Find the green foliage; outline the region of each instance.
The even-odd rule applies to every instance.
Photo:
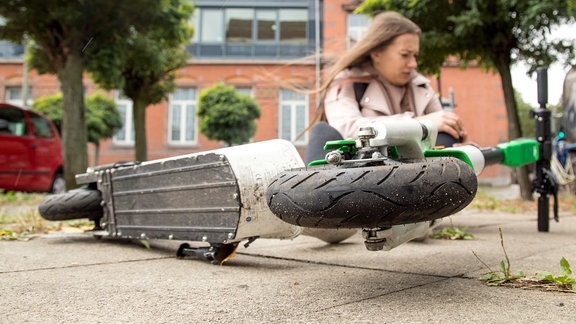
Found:
[[[32,105],[32,109],[39,112],[43,114],[51,120],[54,124],[60,133],[62,133],[63,104],[63,97],[61,92],[56,94],[42,97],[35,100]]]
[[[89,62],[88,68],[92,73],[92,78],[101,86],[106,89],[122,88],[126,96],[132,98],[136,95],[144,96],[149,103],[156,103],[164,99],[166,94],[172,90],[171,85],[166,88],[162,87],[164,81],[171,81],[172,72],[185,65],[188,55],[183,45],[188,43],[193,33],[193,29],[190,23],[190,18],[194,9],[186,1],[178,0],[171,1],[157,1],[158,11],[151,17],[147,27],[139,30],[133,30],[126,35],[123,42],[116,44],[115,48],[103,49],[94,54],[94,59]],[[155,89],[152,85],[158,85],[160,89]]]
[[[11,241],[16,240],[25,241],[29,240],[29,233],[25,232],[18,233],[13,231],[9,229],[3,228],[0,227],[0,240],[6,240]]]
[[[474,238],[473,234],[467,232],[468,228],[466,227],[462,228],[451,226],[453,227],[446,227],[434,232],[431,236],[432,238],[437,239],[460,240],[470,240]]]
[[[491,271],[479,278],[488,285],[493,286],[501,285],[507,283],[511,281],[517,280],[525,277],[525,273],[521,270],[516,274],[511,273],[511,264],[508,256],[504,246],[504,242],[502,230],[503,229],[499,228],[499,233],[501,246],[505,256],[506,264],[503,259],[499,262],[499,271],[497,272],[493,271],[481,260],[474,253],[474,255]]]
[[[567,291],[576,292],[576,278],[572,277],[572,271],[569,263],[564,257],[560,260],[561,272],[560,276],[555,276],[551,273],[547,271],[542,271],[538,272],[530,279],[526,278],[526,274],[521,270],[514,274],[511,270],[511,264],[504,246],[503,234],[500,227],[499,232],[502,249],[506,259],[499,262],[499,271],[494,271],[473,252],[477,259],[491,271],[478,278],[489,286],[499,286],[504,285],[516,287],[531,288],[543,288],[550,289],[546,285],[551,285],[556,289],[563,291]]]
[[[256,130],[256,126],[255,119],[260,118],[260,109],[256,102],[250,97],[246,95],[237,93],[233,86],[229,86],[222,83],[218,83],[213,86],[205,89],[201,92],[199,97],[198,112],[200,131],[210,139],[223,141],[230,145],[247,143],[254,134]]]
[[[122,128],[122,121],[114,100],[111,99],[100,93],[94,93],[86,98],[86,121],[88,133],[88,139],[90,143],[98,144],[100,140],[112,137],[117,129]],[[63,118],[63,97],[61,93],[56,94],[39,98],[33,103],[32,108],[37,111],[47,116],[55,125],[60,132]]]
[[[358,7],[356,12],[371,15],[383,10],[392,10],[400,12],[420,26],[422,30],[420,70],[430,73],[438,72],[441,65],[447,56],[454,55],[466,62],[474,60],[487,67],[494,67],[503,62],[509,65],[519,60],[525,62],[534,69],[539,66],[547,66],[560,59],[574,63],[574,43],[564,40],[551,40],[549,34],[551,26],[574,22],[574,0],[556,0],[552,1],[528,0],[524,1],[508,0],[445,1],[427,0],[367,0]]]
[[[525,273],[521,270],[515,274],[511,273],[509,266],[505,265],[504,261],[502,259],[499,265],[499,271],[495,272],[491,271],[492,272],[487,273],[479,279],[490,286],[497,286],[502,285],[511,281],[521,279],[526,277]]]
[[[194,9],[184,0],[172,0],[170,1],[158,1],[159,10],[150,18],[149,27],[138,30],[133,30],[125,36],[125,41],[112,48],[101,50],[94,54],[94,59],[89,62],[88,67],[95,82],[105,89],[122,89],[124,94],[133,101],[134,116],[133,120],[135,136],[135,159],[142,161],[147,160],[147,154],[145,130],[145,110],[149,105],[158,103],[167,98],[168,93],[174,90],[175,71],[186,65],[189,55],[185,48],[193,33],[193,29],[189,21]]]
[[[572,277],[572,271],[569,263],[564,257],[560,260],[561,274],[558,276],[554,276],[552,273],[545,271],[540,272],[535,275],[535,278],[543,281],[557,284],[566,286],[570,288],[571,290],[576,291],[576,278]]]
[[[29,193],[13,191],[7,191],[1,192],[0,190],[0,207],[6,205],[13,204],[24,205],[28,206],[29,205],[36,205],[42,201],[45,195],[37,193]]]
[[[86,98],[86,121],[88,132],[88,141],[95,144],[99,143],[101,139],[111,138],[115,133],[123,125],[121,117],[114,100],[100,93],[94,93]]]

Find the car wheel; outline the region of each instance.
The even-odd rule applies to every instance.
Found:
[[[66,192],[66,183],[64,178],[62,174],[58,173],[54,176],[54,177],[51,190],[50,189],[50,193],[55,194],[60,194]]]

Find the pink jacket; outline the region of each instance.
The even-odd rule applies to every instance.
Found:
[[[420,116],[442,110],[441,102],[429,85],[429,80],[416,72],[409,84],[411,93],[412,111],[400,112],[395,112],[390,102],[382,80],[378,78],[378,74],[372,66],[367,64],[360,68],[347,69],[337,75],[327,92],[324,104],[325,112],[328,123],[339,131],[344,139],[353,137],[360,126],[375,119],[384,118],[411,118],[415,116]],[[353,87],[353,82],[369,82],[361,101],[362,108],[360,111]]]

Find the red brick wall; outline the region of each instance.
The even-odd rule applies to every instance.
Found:
[[[442,67],[440,77],[441,93],[444,98],[449,97],[449,89],[453,88],[456,105],[455,112],[460,116],[469,135],[469,140],[481,146],[492,146],[508,140],[508,124],[500,78],[498,74],[488,72],[476,67],[471,67],[464,70],[458,67]],[[480,181],[486,181],[501,178],[500,182],[509,180],[510,168],[503,166],[491,166],[482,173]],[[438,80],[431,77],[431,84],[437,91],[438,87]]]
[[[279,90],[284,86],[295,84],[301,85],[308,89],[313,89],[315,85],[315,70],[312,64],[289,65],[285,62],[280,64],[205,64],[193,62],[178,72],[176,82],[179,87],[195,87],[200,91],[218,82],[222,82],[233,85],[252,88],[254,98],[259,104],[261,111],[261,116],[257,121],[257,131],[253,138],[254,142],[278,138],[278,102]],[[220,147],[225,144],[209,140],[200,133],[197,145],[188,147],[169,147],[167,136],[168,114],[167,103],[160,104],[152,106],[147,109],[147,126],[148,158],[152,159],[214,149]],[[127,148],[116,146],[109,140],[102,143],[100,163],[109,163],[123,159],[132,159],[133,154]],[[310,115],[314,116],[315,95],[309,97],[310,107]]]

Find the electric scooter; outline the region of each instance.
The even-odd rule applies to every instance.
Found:
[[[84,187],[63,194],[47,196],[38,208],[40,213],[46,220],[63,220],[87,218],[94,222],[93,236],[104,238],[154,239],[203,242],[205,246],[195,247],[183,242],[176,253],[178,257],[199,256],[219,265],[232,256],[239,243],[246,240],[246,245],[259,238],[290,239],[302,234],[314,236],[330,243],[340,242],[361,229],[367,250],[389,250],[411,240],[426,237],[438,221],[463,209],[471,202],[477,191],[477,177],[487,165],[500,164],[515,167],[538,161],[538,142],[529,139],[512,141],[488,148],[465,145],[449,148],[435,148],[437,129],[433,123],[407,118],[369,123],[359,128],[356,138],[326,142],[326,158],[305,165],[293,144],[284,140],[271,140],[151,161],[119,163],[88,168],[86,172],[76,176],[77,183]]]

